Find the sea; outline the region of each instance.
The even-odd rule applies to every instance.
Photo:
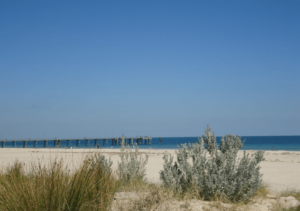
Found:
[[[245,141],[242,149],[253,150],[272,150],[279,151],[277,150],[290,151],[300,151],[300,136],[245,136],[241,138]],[[139,145],[139,149],[177,149],[181,144],[190,143],[194,143],[198,142],[198,137],[161,137],[161,144],[159,144],[159,137],[152,137],[152,145]],[[108,139],[108,145],[104,145],[100,143],[100,146],[95,145],[94,141],[90,140],[90,145],[86,145],[84,140],[80,140],[80,146],[76,146],[76,142],[74,139],[68,147],[77,148],[111,148],[116,149],[120,148],[120,145],[112,145],[112,141]],[[34,144],[33,141],[27,141],[27,148],[34,148]],[[12,148],[13,146],[12,142],[7,141],[5,144],[5,148]],[[61,140],[61,148],[67,148],[67,141]],[[54,141],[48,141],[48,148],[54,148]],[[17,142],[16,148],[23,148],[23,142]],[[44,142],[38,142],[38,148],[44,148]],[[217,137],[217,142],[220,143],[221,137]],[[0,142],[0,149],[2,146]]]

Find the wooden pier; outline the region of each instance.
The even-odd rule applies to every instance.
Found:
[[[98,148],[101,146],[109,145],[110,142],[112,146],[113,145],[120,145],[123,143],[126,145],[135,145],[133,144],[142,145],[151,145],[152,143],[152,138],[149,134],[149,136],[141,137],[143,136],[137,137],[127,137],[121,136],[123,137],[111,138],[107,138],[77,139],[54,139],[32,140],[31,139],[25,140],[5,140],[0,141],[1,144],[0,147],[5,148],[5,143],[11,143],[12,148],[17,148],[17,142],[22,144],[22,148],[27,148],[27,142],[33,142],[33,148],[38,148],[39,146],[45,148],[57,148],[62,147],[62,141],[66,141],[66,147],[94,147]]]

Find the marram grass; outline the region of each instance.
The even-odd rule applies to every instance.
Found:
[[[31,210],[29,211],[42,210],[108,210],[113,200],[114,195],[120,184],[115,178],[107,163],[101,162],[101,154],[93,154],[86,157],[78,169],[71,171],[65,166],[62,160],[56,159],[48,165],[44,165],[31,163],[29,169],[25,169],[25,164],[18,161],[0,173],[0,210]]]

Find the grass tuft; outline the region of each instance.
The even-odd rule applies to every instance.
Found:
[[[259,198],[263,199],[267,198],[267,196],[269,193],[268,187],[266,185],[262,184],[262,185],[252,196],[252,198]]]
[[[300,200],[300,191],[292,190],[287,190],[282,193],[281,194],[282,197],[292,196],[296,198],[299,202]],[[296,206],[298,207],[294,207],[289,209],[283,209],[280,211],[300,211],[300,205]]]
[[[78,169],[71,171],[64,165],[63,160],[56,159],[48,165],[37,164],[32,162],[29,169],[25,169],[25,165],[18,161],[9,167],[4,171],[0,172],[0,210],[22,210],[26,211],[45,210],[108,210],[112,202],[115,193],[120,184],[112,174],[110,170],[105,167],[99,162],[92,162],[97,158],[98,154],[93,154],[86,157]]]

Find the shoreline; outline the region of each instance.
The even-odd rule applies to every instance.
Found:
[[[100,152],[112,160],[113,164],[112,169],[117,170],[117,165],[120,160],[119,153],[120,155],[120,149],[109,149],[105,148],[95,149],[80,149],[42,148],[0,148],[0,164],[2,169],[16,160],[23,162],[41,161],[46,163],[52,158],[59,157],[63,158],[67,163],[68,167],[75,168],[80,165],[81,162],[85,155],[95,152]],[[265,151],[264,158],[266,159],[260,163],[263,183],[273,191],[278,192],[295,189],[296,190],[300,190],[300,151],[283,151]],[[155,183],[160,183],[159,177],[159,173],[163,168],[163,164],[164,162],[162,158],[165,152],[173,155],[175,161],[175,149],[139,149],[139,155],[143,156],[147,153],[149,153],[149,159],[146,168],[146,177],[148,182]],[[246,150],[247,153],[252,154],[258,150]],[[240,150],[238,153],[238,157],[242,156],[244,150]]]
[[[61,152],[67,151],[71,151],[69,150],[76,151],[81,151],[79,152],[90,151],[96,152],[105,151],[120,151],[120,148],[42,148],[44,147],[36,148],[32,148],[26,147],[28,148],[0,148],[0,153],[1,151],[10,150],[17,150],[24,151],[28,150],[39,151],[63,151]],[[165,148],[153,148],[149,147],[152,149],[139,148],[139,151],[175,151],[179,149],[175,148],[177,149]],[[299,153],[300,155],[300,151],[294,150],[263,150],[262,148],[262,151],[269,152],[284,152]],[[246,152],[255,152],[261,150],[255,149],[246,149]],[[244,151],[244,149],[240,149],[239,151]]]
[[[78,150],[120,150],[121,148],[120,144],[119,146],[107,147],[101,147],[97,148],[93,147],[81,147],[83,148],[74,147],[66,148],[65,146],[61,147],[45,147],[47,148],[41,147],[36,147],[38,148],[32,147],[25,147],[27,148],[19,147],[3,147],[5,148],[0,147],[0,151],[2,149],[16,149],[20,150],[22,149],[27,150],[25,149],[50,150],[71,150],[69,149]],[[285,149],[285,148],[276,149],[276,147],[273,148],[275,149],[270,148],[266,149],[263,149],[263,147],[259,148],[243,147],[240,151],[245,151],[243,150],[250,151],[259,151],[257,150],[270,151],[278,152],[282,151],[295,152],[299,152],[300,154],[300,148],[296,148],[296,151],[293,147]],[[178,150],[178,148],[170,147],[162,148],[164,147],[158,148],[154,146],[154,148],[150,145],[137,145],[139,148],[139,150]],[[127,145],[131,147],[134,145]]]

